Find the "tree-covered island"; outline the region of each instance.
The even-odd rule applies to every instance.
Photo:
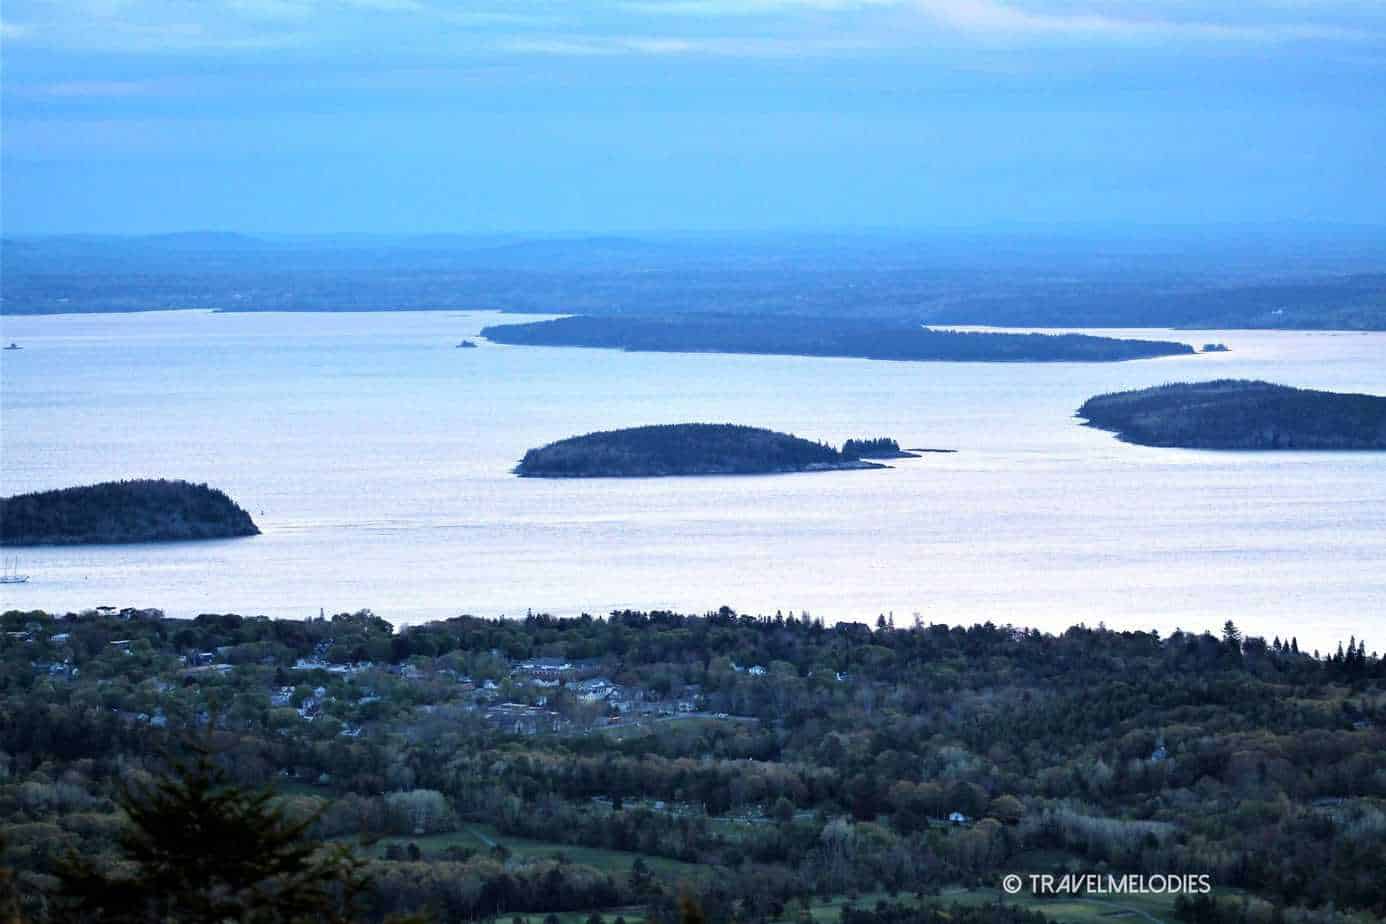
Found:
[[[226,538],[256,535],[260,532],[248,513],[221,491],[180,480],[147,479],[112,482],[0,498],[0,545],[46,545],[126,543]]]
[[[1318,391],[1249,380],[1219,380],[1199,383],[1176,383],[1152,388],[1095,396],[1084,403],[1077,413],[1092,426],[1114,432],[1124,441],[1149,446],[1206,449],[1257,450],[1386,450],[1386,397]]]
[[[885,437],[876,438],[850,439],[843,444],[842,452],[845,457],[860,459],[883,459],[918,458],[917,452],[902,450],[896,439]]]
[[[860,358],[909,361],[1067,362],[1103,362],[1196,354],[1195,348],[1185,343],[1065,334],[1057,335],[935,330],[910,320],[733,316],[697,314],[676,316],[606,317],[576,316],[538,322],[489,326],[481,333],[494,343],[542,346],[568,346],[661,352],[706,352]]]
[[[884,467],[824,444],[760,428],[728,424],[695,423],[649,426],[591,433],[558,441],[527,452],[514,473],[530,477],[640,477],[762,474]]]

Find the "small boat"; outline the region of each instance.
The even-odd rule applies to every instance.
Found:
[[[9,345],[4,348],[6,351],[17,350],[23,349],[16,343],[12,341]]]
[[[456,348],[476,348],[477,344],[469,340],[464,339],[456,345]]]
[[[27,583],[30,575],[17,573],[17,561],[16,561],[5,566],[5,570],[0,575],[0,584],[14,584]]]

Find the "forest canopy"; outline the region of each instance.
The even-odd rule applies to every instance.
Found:
[[[0,545],[16,545],[122,543],[223,538],[256,535],[260,533],[249,514],[219,490],[181,480],[126,480],[0,498]]]
[[[658,317],[571,317],[529,323],[488,326],[481,334],[497,344],[586,347],[659,352],[709,352],[866,358],[879,360],[1029,362],[1060,361],[1117,361],[1196,353],[1193,347],[1185,343],[1101,337],[1076,334],[1030,334],[935,330],[908,319],[792,318],[700,314]]]
[[[1299,389],[1262,381],[1221,380],[1198,383],[1180,383],[1098,396],[1087,400],[1077,412],[1092,426],[1115,432],[1124,441],[1150,446],[1212,449],[1299,450],[1353,450],[1386,449],[1386,397]]]
[[[558,441],[527,452],[515,470],[516,474],[532,477],[634,477],[724,474],[757,474],[883,467],[856,459],[828,445],[761,428],[729,424],[693,423],[649,426],[591,433]]]

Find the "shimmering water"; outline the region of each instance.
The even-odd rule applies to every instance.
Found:
[[[870,620],[892,610],[897,621],[1008,622],[1056,630],[1080,621],[1116,626],[1215,629],[1228,617],[1263,635],[1297,635],[1302,647],[1329,647],[1352,632],[1378,646],[1386,635],[1386,453],[1218,453],[1140,448],[1080,425],[1072,413],[1091,394],[1170,381],[1232,376],[1386,395],[1386,334],[1124,331],[1113,334],[1228,343],[1232,353],[1116,364],[964,364],[710,355],[632,354],[574,349],[452,345],[498,317],[490,313],[240,314],[163,313],[0,318],[0,336],[25,348],[0,354],[0,474],[5,494],[129,477],[176,476],[219,486],[254,514],[264,536],[219,542],[10,550],[32,582],[0,588],[0,605],[65,610],[104,604],[160,607],[175,616],[222,610],[295,617],[366,607],[398,623],[455,615],[604,612],[616,607],[808,611],[826,618]],[[515,478],[508,471],[528,447],[595,429],[694,420],[760,425],[838,443],[851,436],[893,435],[906,445],[960,450],[898,463],[891,470],[726,478],[554,481]]]

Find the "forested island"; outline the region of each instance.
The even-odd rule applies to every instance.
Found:
[[[902,450],[895,439],[884,437],[861,439],[848,439],[842,447],[842,454],[848,458],[859,459],[877,459],[918,458],[918,453],[911,451]]]
[[[181,480],[123,480],[119,481],[18,495],[0,499],[0,545],[50,545],[124,543],[226,538],[256,535],[260,532],[248,513],[219,490]]]
[[[657,317],[602,317],[578,316],[521,324],[494,325],[484,328],[481,334],[496,344],[587,347],[657,352],[711,352],[860,358],[908,361],[1056,362],[1107,362],[1197,353],[1191,345],[1175,342],[1111,338],[1076,334],[1051,335],[934,330],[909,320],[746,316],[695,314]]]
[[[1095,396],[1084,403],[1077,413],[1092,426],[1115,432],[1124,441],[1149,446],[1204,449],[1277,450],[1386,450],[1386,397],[1318,391],[1250,380],[1219,380],[1199,383],[1176,383],[1152,388]]]
[[[648,426],[591,433],[558,441],[527,452],[514,471],[521,476],[561,478],[586,477],[641,477],[763,474],[885,467],[820,443],[761,428],[729,424],[694,423]]]
[[[1385,915],[1383,804],[1386,793],[1386,663],[1355,638],[1324,652],[1228,623],[1215,633],[1074,627],[1057,635],[990,623],[968,627],[886,617],[830,625],[805,613],[742,614],[727,607],[701,614],[623,611],[574,618],[456,619],[396,627],[368,610],[300,621],[212,612],[187,621],[140,609],[0,614],[0,921],[205,921],[188,910],[214,893],[225,920],[382,922],[387,915],[428,912],[427,920],[560,924],[1012,924],[1179,921],[1189,924],[1367,924]],[[1029,875],[1077,872],[1129,875],[1207,874],[1212,894],[1089,895],[1055,900],[1031,893]],[[301,900],[355,905],[308,915],[250,915],[291,885]],[[1023,874],[1028,887],[1011,896],[998,887],[1006,874]],[[197,747],[207,750],[213,777],[173,761],[197,762]],[[164,910],[144,916],[116,914],[130,906]]]

